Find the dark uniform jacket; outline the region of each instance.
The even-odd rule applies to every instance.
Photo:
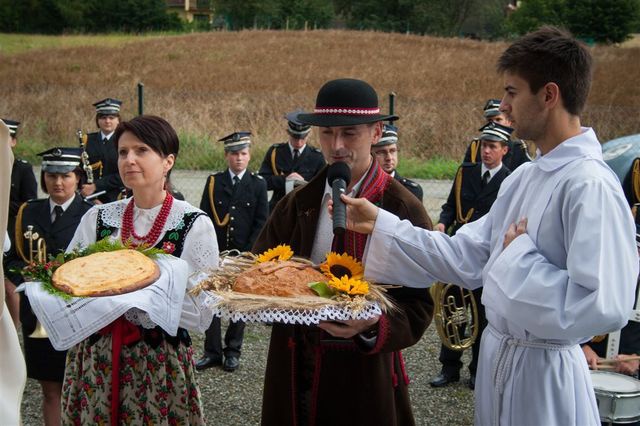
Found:
[[[507,145],[509,149],[502,159],[502,163],[511,171],[513,171],[523,163],[531,161],[531,157],[529,155],[527,146],[525,141],[518,139],[510,139]],[[477,164],[481,163],[481,158],[480,141],[476,139],[467,147],[463,162],[468,163],[472,162]],[[476,156],[473,162],[471,159],[472,146],[477,143]]]
[[[393,177],[397,180],[406,188],[412,193],[422,202],[423,200],[423,191],[421,186],[417,183],[407,178],[400,176],[396,170]]]
[[[399,351],[418,342],[431,320],[433,309],[433,303],[427,290],[400,287],[389,290],[388,294],[398,307],[396,311],[383,314],[378,324],[377,339],[374,348],[363,345],[359,336],[349,339],[335,338],[312,326],[273,324],[266,371],[262,410],[262,424],[271,426],[306,425],[414,425],[408,390],[408,375]],[[275,209],[253,248],[253,253],[260,253],[281,243],[289,244],[296,255],[306,257],[311,256],[328,169],[324,170],[304,186],[287,195]],[[381,207],[423,228],[431,228],[431,222],[421,203],[397,181],[391,179],[389,186],[383,195]],[[309,423],[299,422],[301,387],[309,389],[307,396],[311,410]]]
[[[234,188],[229,172],[225,170],[208,177],[201,200],[200,207],[211,219],[214,225],[220,251],[234,249],[242,251],[249,251],[268,217],[267,187],[264,179],[258,175],[246,171],[238,184],[238,188]]]
[[[269,204],[271,212],[275,205],[285,194],[285,177],[292,173],[297,172],[307,181],[311,180],[325,165],[325,160],[320,150],[307,144],[294,165],[294,163],[288,142],[281,143],[272,145],[267,151],[258,173],[267,181],[267,189],[274,191]]]
[[[630,320],[625,327],[620,330],[620,340],[618,354],[634,355],[632,354],[640,355],[640,322]],[[602,340],[597,342],[591,341],[581,345],[582,346],[587,345],[591,347],[598,356],[603,358],[606,357],[606,352],[609,335],[608,335]],[[640,285],[640,279],[637,284]]]
[[[89,157],[89,161],[93,169],[94,184],[96,185],[96,192],[107,190],[106,194],[97,198],[102,202],[107,203],[116,200],[124,187],[118,171],[118,156],[113,134],[105,143],[101,141],[102,136],[101,132],[95,132],[87,135],[86,151]]]
[[[481,163],[472,164],[470,163],[463,163],[460,167],[446,203],[442,207],[442,211],[440,217],[439,222],[444,224],[446,229],[453,225],[453,233],[459,229],[463,224],[477,220],[488,212],[496,198],[502,181],[511,173],[504,163],[502,167],[493,177],[484,188],[482,187],[481,168]],[[461,207],[460,211],[463,218],[469,218],[460,222],[457,217],[457,207],[456,186],[459,178],[463,181],[461,183],[460,198]],[[468,215],[472,208],[472,213]]]
[[[23,237],[29,225],[33,225],[33,232],[37,232],[45,240],[47,255],[56,256],[60,251],[65,251],[74,234],[82,216],[92,207],[91,203],[84,201],[80,195],[76,194],[75,198],[61,217],[52,225],[51,220],[49,198],[33,200],[23,204],[17,216],[14,230],[10,231],[14,234],[14,238],[17,242],[12,248],[7,260],[5,273],[16,286],[24,281],[21,275],[11,271],[11,269],[21,269],[28,264],[29,256],[29,242]],[[32,325],[35,329],[35,317],[32,313],[26,297],[21,297],[20,317],[26,333],[30,334],[33,330],[28,331]],[[37,249],[34,241],[33,249]]]
[[[26,201],[37,198],[37,182],[33,170],[32,165],[26,161],[15,158],[13,164],[11,176],[10,202],[9,217],[15,218],[19,208]]]

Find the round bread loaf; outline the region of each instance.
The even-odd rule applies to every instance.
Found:
[[[107,296],[123,294],[143,288],[155,282],[160,277],[160,270],[156,263],[144,254],[135,250],[126,249],[113,251],[96,253],[69,261],[60,266],[54,273],[52,277],[53,286],[64,292],[74,296]]]
[[[315,292],[308,287],[308,283],[323,281],[327,281],[327,278],[321,273],[309,265],[290,261],[268,261],[251,267],[238,276],[235,283],[232,288],[235,292],[245,293],[269,296],[290,297],[303,296],[317,296]]]

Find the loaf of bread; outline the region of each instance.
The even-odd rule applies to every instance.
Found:
[[[328,280],[323,274],[309,265],[290,261],[268,261],[251,267],[238,276],[235,283],[232,288],[235,292],[269,296],[289,297],[304,296],[317,296],[308,286],[308,283]]]
[[[155,262],[139,251],[129,249],[96,253],[84,257],[80,257],[65,263],[56,270],[52,277],[52,285],[68,294],[75,296],[107,296],[123,294],[143,288],[156,281],[160,275],[160,270]]]

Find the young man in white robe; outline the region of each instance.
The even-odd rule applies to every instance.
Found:
[[[591,83],[591,56],[586,48],[565,32],[551,27],[545,27],[514,42],[500,57],[497,68],[504,78],[505,93],[500,108],[512,122],[519,137],[535,142],[538,151],[536,160],[521,166],[504,181],[497,199],[486,216],[461,228],[453,237],[416,228],[363,199],[342,198],[348,204],[347,227],[357,232],[372,233],[365,252],[365,278],[379,283],[392,282],[422,288],[429,281],[452,282],[471,289],[484,286],[482,302],[485,306],[488,325],[483,334],[476,382],[475,423],[479,425],[600,425],[599,416],[588,367],[579,344],[596,335],[619,329],[626,323],[633,305],[638,266],[638,255],[635,248],[633,221],[618,180],[602,159],[600,145],[593,130],[581,127],[579,116],[585,104]]]

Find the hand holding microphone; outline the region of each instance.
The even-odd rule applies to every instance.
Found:
[[[328,173],[328,182],[332,188],[333,212],[333,231],[334,235],[342,235],[345,233],[346,225],[346,206],[340,197],[341,194],[345,194],[347,186],[351,179],[351,171],[348,165],[343,162],[335,162],[329,166]]]

